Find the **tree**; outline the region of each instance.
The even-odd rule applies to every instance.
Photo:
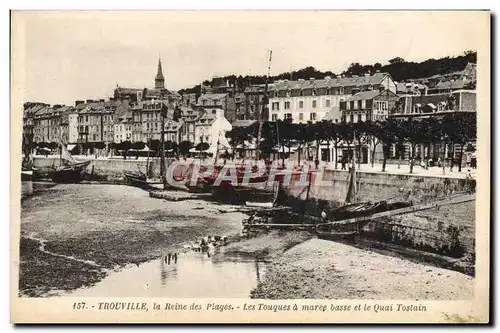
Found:
[[[354,131],[353,124],[349,122],[341,122],[338,127],[338,130],[339,136],[343,142],[345,142],[347,145],[348,152],[349,156],[347,157],[351,158],[352,156],[351,145],[353,144],[354,138]]]
[[[244,150],[245,141],[248,141],[252,139],[252,137],[248,131],[247,128],[241,127],[234,127],[229,131],[225,133],[226,138],[228,138],[229,143],[232,147],[233,153],[232,157],[234,158],[237,147],[241,145]]]
[[[299,124],[292,124],[293,126],[294,138],[295,141],[298,145],[297,149],[298,155],[298,163],[300,166],[302,152],[302,148],[309,140],[308,136],[307,135],[307,125],[302,123],[297,123]]]
[[[446,116],[443,120],[443,128],[444,134],[452,145],[452,159],[450,169],[452,172],[454,163],[455,149],[455,144],[459,144],[460,148],[459,157],[459,171],[460,173],[462,163],[464,146],[477,137],[477,121],[475,113],[453,113]]]
[[[125,160],[126,158],[129,150],[132,149],[132,143],[128,140],[127,140],[120,143],[120,147],[123,152],[123,156]]]
[[[158,155],[160,151],[160,148],[161,144],[160,140],[156,139],[152,139],[150,140],[149,141],[149,149],[155,152],[156,155]]]
[[[196,145],[196,150],[201,151],[199,152],[203,152],[202,154],[204,157],[204,152],[209,149],[210,145],[208,143],[204,142],[201,142]]]
[[[194,146],[192,142],[190,141],[181,141],[179,144],[178,148],[181,155],[186,156],[193,147]]]
[[[383,146],[383,155],[382,172],[385,172],[386,165],[390,150],[391,145],[397,144],[399,140],[398,133],[400,129],[399,121],[394,120],[392,117],[380,123],[377,129],[377,133],[375,134]]]
[[[402,58],[400,57],[396,57],[394,58],[389,60],[388,62],[391,64],[396,64],[403,63],[406,61]]]
[[[99,149],[103,149],[107,146],[106,145],[104,142],[97,142],[94,144],[94,148]]]
[[[365,125],[366,133],[366,140],[370,143],[371,153],[371,159],[370,163],[372,168],[374,167],[375,155],[376,148],[382,141],[384,133],[383,132],[382,123],[380,122],[367,121]]]
[[[353,128],[355,135],[355,141],[356,149],[355,154],[359,152],[359,156],[357,159],[358,165],[358,169],[360,168],[361,160],[361,151],[362,145],[366,143],[367,139],[367,127],[366,122],[360,121],[357,122],[353,124]]]
[[[53,141],[48,144],[50,145],[48,145],[51,150],[54,150],[58,148],[59,146],[60,145],[56,142]]]

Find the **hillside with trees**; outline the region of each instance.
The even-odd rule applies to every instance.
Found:
[[[388,60],[388,63],[384,65],[379,63],[364,65],[357,62],[353,63],[343,72],[338,75],[362,75],[368,72],[373,73],[378,70],[382,72],[389,72],[395,81],[400,81],[434,76],[435,75],[442,75],[463,70],[469,62],[476,63],[477,59],[477,52],[471,51],[465,51],[462,55],[437,59],[429,59],[422,62],[415,62],[407,61],[400,57],[396,57]],[[282,73],[278,75],[270,76],[269,82],[282,79],[287,79],[291,80],[315,78],[322,79],[326,76],[337,77],[335,73],[328,71],[323,72],[311,66],[295,71]],[[232,83],[236,82],[240,91],[243,91],[248,86],[256,84],[264,84],[266,80],[265,75],[255,76],[229,75],[221,78]],[[200,93],[200,84],[194,87],[180,90],[179,93]],[[202,84],[210,87],[211,81],[206,79]]]

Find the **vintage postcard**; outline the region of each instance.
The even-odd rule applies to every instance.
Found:
[[[436,323],[489,323],[490,217],[490,11],[16,11],[11,11],[11,321],[17,323]]]

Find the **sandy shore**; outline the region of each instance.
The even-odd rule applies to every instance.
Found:
[[[473,297],[474,279],[469,276],[453,271],[415,263],[406,260],[359,249],[348,245],[317,239],[310,239],[275,257],[269,266],[265,278],[253,292],[253,298],[280,299],[299,299],[303,298],[314,299],[359,299],[444,300],[469,299]]]

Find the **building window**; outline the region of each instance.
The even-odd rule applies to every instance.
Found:
[[[272,110],[279,110],[279,102],[273,102],[272,106]]]
[[[312,107],[315,108],[316,108],[316,100],[313,100],[312,103]]]
[[[304,102],[303,101],[299,101],[299,108],[302,109],[303,107]]]
[[[277,121],[278,117],[277,118],[277,114],[272,114],[271,118],[272,116],[271,120],[273,121]]]
[[[310,113],[310,119],[311,121],[315,121],[316,119],[316,113]]]
[[[344,87],[340,87],[339,90],[339,94],[344,94]]]
[[[331,90],[329,87],[326,91],[326,95],[331,95]]]
[[[303,113],[299,113],[299,121],[302,121],[303,119]]]
[[[330,107],[330,101],[328,98],[325,102],[325,106],[328,107]]]
[[[285,109],[290,109],[290,102],[289,101],[285,101],[284,108]]]
[[[285,119],[292,119],[292,114],[290,113],[286,113],[285,115]]]
[[[366,107],[366,100],[362,100],[361,107],[363,109],[367,108]]]

